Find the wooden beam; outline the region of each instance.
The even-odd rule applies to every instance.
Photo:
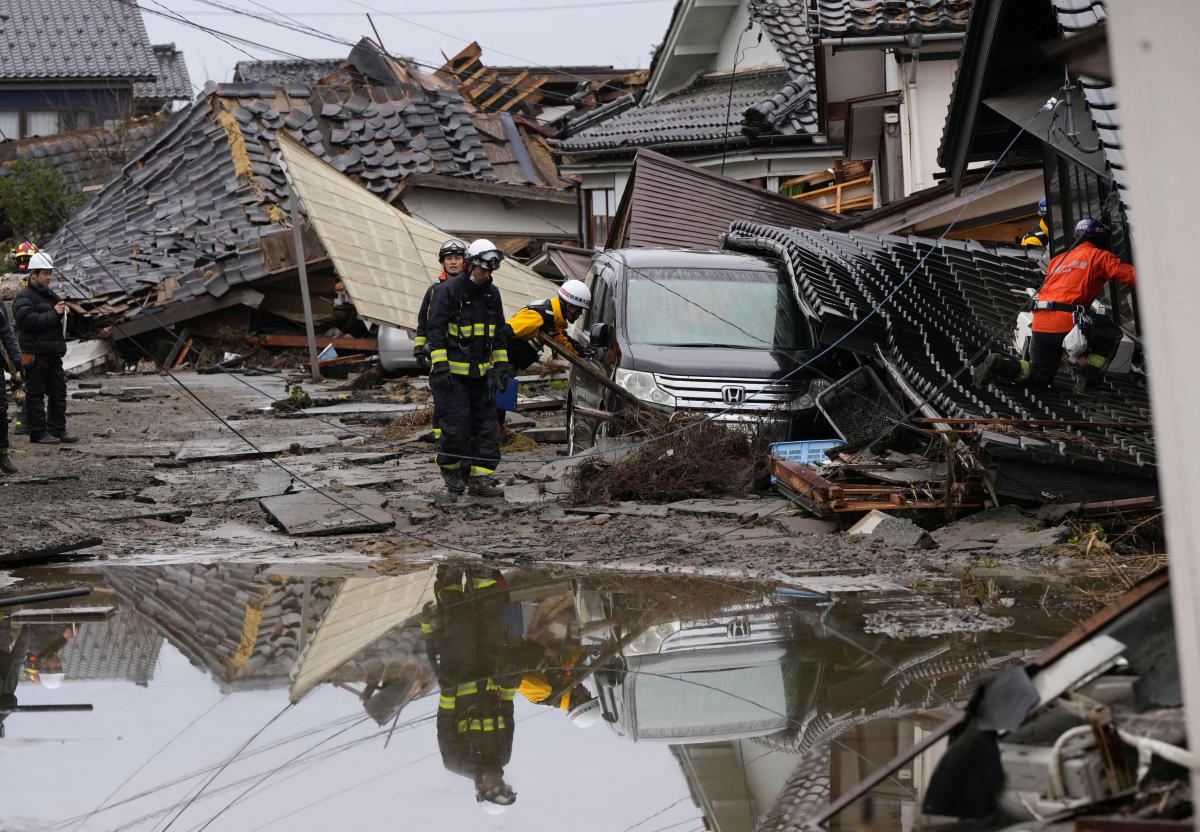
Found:
[[[230,290],[221,297],[204,297],[195,300],[175,303],[164,307],[148,310],[129,320],[111,326],[114,340],[120,340],[136,336],[160,327],[195,318],[238,305],[244,305],[253,309],[258,309],[264,298],[263,293],[247,288]],[[153,311],[153,317],[146,312]]]

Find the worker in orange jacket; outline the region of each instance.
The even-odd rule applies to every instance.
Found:
[[[1076,326],[1087,343],[1085,349],[1067,354],[1075,360],[1079,371],[1074,392],[1087,392],[1098,385],[1116,353],[1122,334],[1118,325],[1110,319],[1093,314],[1089,308],[1108,282],[1115,281],[1134,289],[1136,284],[1135,268],[1107,250],[1108,228],[1092,218],[1084,218],[1075,225],[1075,244],[1066,252],[1051,260],[1045,281],[1034,301],[1030,360],[1019,360],[1009,355],[991,353],[972,371],[975,387],[983,387],[993,379],[1043,388],[1051,383],[1064,356],[1064,341]]]

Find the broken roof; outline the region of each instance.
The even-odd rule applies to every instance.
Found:
[[[156,44],[152,48],[157,65],[157,79],[152,82],[135,82],[133,86],[133,96],[138,99],[164,100],[192,100],[193,90],[183,54],[172,44]]]
[[[415,330],[419,308],[426,288],[441,270],[437,254],[446,232],[377,198],[308,151],[299,142],[284,135],[278,142],[290,176],[316,233],[331,258],[360,318]],[[507,260],[493,273],[508,317],[526,305],[554,294],[555,286],[520,264]]]
[[[852,37],[961,32],[965,29],[971,5],[970,0],[869,0],[814,0],[812,12],[821,37]],[[799,20],[803,12],[791,11],[791,15]]]
[[[790,137],[813,135],[818,129],[815,94],[808,80],[794,79],[786,69],[757,69],[734,73],[719,73],[702,76],[686,88],[654,102],[619,111],[616,115],[579,130],[568,138],[553,142],[560,151],[571,153],[601,151],[630,153],[640,146],[659,148],[684,148],[723,145],[738,147],[748,144],[750,138],[766,134]]]
[[[639,149],[635,158],[628,184],[612,221],[607,248],[670,246],[694,248],[717,248],[731,221],[754,216],[770,224],[813,229],[827,227],[840,218],[817,207],[645,149]]]
[[[231,286],[262,278],[268,273],[257,247],[263,237],[280,231],[287,201],[284,175],[271,157],[277,150],[276,132],[288,131],[317,156],[360,181],[374,194],[385,196],[409,174],[417,172],[495,180],[495,174],[469,114],[454,89],[423,84],[417,74],[408,83],[388,86],[280,87],[264,84],[216,84],[190,107],[176,114],[166,128],[122,169],[121,174],[71,219],[70,230],[64,228],[47,245],[67,272],[87,290],[66,287],[74,296],[120,293],[105,271],[110,270],[129,291],[176,277],[182,282],[173,299],[179,300],[205,293],[222,294]],[[98,255],[103,267],[84,251],[84,244]]]
[[[121,0],[5,0],[0,9],[0,80],[101,79],[154,82],[160,72],[138,6]]]
[[[1112,422],[1149,422],[1150,407],[1145,377],[1139,372],[1109,383],[1096,397],[1076,397],[1066,369],[1048,390],[993,384],[982,390],[973,388],[965,366],[988,350],[1010,342],[1018,311],[1027,303],[1027,289],[1036,289],[1044,281],[1040,265],[1028,252],[1016,247],[999,252],[975,242],[780,228],[752,222],[733,223],[726,248],[782,257],[789,264],[800,305],[825,327],[823,343],[832,343],[849,321],[866,320],[867,313],[879,303],[884,306],[856,334],[855,343],[865,342],[887,374],[909,392],[912,405],[927,403],[940,416]],[[1087,436],[1100,459],[1131,463],[1131,470],[1154,463],[1153,438],[1148,431],[1108,428],[1090,430]],[[1039,442],[1047,456],[1067,454],[1068,448]],[[913,269],[913,277],[902,291],[889,295]],[[1030,446],[1024,440],[1011,440],[1024,451]]]
[[[240,61],[235,65],[233,83],[300,84],[313,85],[324,79],[341,71],[346,65],[345,58],[326,58],[324,59],[293,59],[258,61]]]

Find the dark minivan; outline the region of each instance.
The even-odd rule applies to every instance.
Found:
[[[665,411],[688,409],[721,413],[721,421],[759,425],[775,439],[796,438],[820,420],[814,397],[829,384],[814,368],[796,369],[817,354],[814,329],[797,304],[787,275],[776,260],[731,252],[677,249],[618,249],[597,254],[587,279],[594,300],[581,325],[585,360],[648,406]],[[571,453],[592,446],[606,434],[619,397],[579,371],[572,371],[568,401],[568,430]]]

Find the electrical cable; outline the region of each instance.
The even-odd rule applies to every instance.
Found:
[[[899,290],[905,286],[922,266],[932,253],[936,246],[955,226],[965,211],[977,197],[983,186],[991,176],[1017,140],[1025,131],[1029,124],[1036,115],[1047,108],[1043,107],[1033,114],[1013,138],[1000,156],[995,160],[985,176],[979,182],[968,200],[959,210],[954,219],[941,233],[910,272],[895,286],[891,289],[885,297],[835,341],[804,362],[779,378],[772,380],[771,383],[747,397],[744,401],[708,415],[704,418],[696,422],[657,437],[653,437],[625,446],[608,450],[591,452],[571,457],[577,459],[585,459],[591,457],[604,455],[626,450],[631,450],[646,444],[664,439],[694,428],[707,422],[712,421],[734,410],[744,406],[746,402],[750,401],[756,398],[767,390],[781,383],[824,356],[840,345],[868,320],[876,314]],[[93,258],[116,284],[123,289],[122,285],[78,236],[67,224],[68,230],[76,240]],[[348,433],[372,441],[379,442],[379,441],[346,427],[333,425],[298,408],[291,408],[293,411],[317,420],[334,427],[338,427]],[[217,368],[268,398],[274,399],[235,374],[229,373],[227,368]],[[161,326],[178,340],[183,341],[179,337],[159,321]],[[234,428],[226,424],[230,430],[238,433]],[[303,483],[314,490],[318,490],[307,483]],[[189,392],[199,403],[199,398]],[[122,2],[134,2],[134,0],[122,0]],[[385,442],[381,444],[389,445],[396,444]],[[43,192],[43,198],[50,202]],[[51,208],[58,212],[51,202]],[[284,471],[288,470],[281,465],[279,465]],[[474,459],[468,456],[463,459]],[[246,441],[253,447],[253,443]],[[176,379],[176,383],[181,383]]]
[[[498,13],[508,13],[532,11],[572,11],[589,10],[593,8],[640,5],[648,5],[660,3],[672,2],[672,0],[594,0],[590,2],[575,4],[528,5],[520,6],[496,6],[461,9],[419,10],[405,10],[404,14],[411,16],[435,16]],[[357,17],[360,13],[352,12],[293,12],[295,17]],[[193,9],[189,14],[214,15],[219,13]]]

